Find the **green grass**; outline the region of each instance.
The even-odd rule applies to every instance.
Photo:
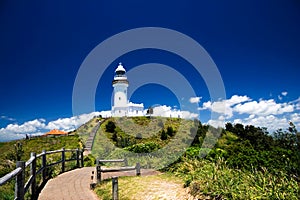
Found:
[[[82,141],[83,144],[85,144],[88,138],[90,133],[97,124],[100,119],[101,118],[94,118],[92,119],[78,128],[76,131],[76,132],[80,137]]]
[[[140,162],[141,166],[145,168],[154,168],[158,169],[170,164],[170,160],[175,161],[181,154],[184,148],[185,142],[191,139],[189,132],[190,129],[193,125],[193,121],[187,120],[169,118],[155,117],[150,118],[144,117],[136,117],[132,118],[112,118],[103,123],[97,133],[95,139],[92,151],[93,157],[104,159],[112,159],[117,158],[121,159],[127,157],[129,165],[134,165],[138,162]],[[115,131],[117,135],[118,141],[113,141],[113,133],[106,132],[106,125],[109,121],[113,121],[115,123],[116,127]],[[164,128],[166,132],[169,126],[176,132],[174,136],[170,136],[165,140],[161,140],[161,132]],[[143,155],[129,151],[131,149],[137,150],[136,146],[146,149],[156,149],[150,155],[149,152]],[[142,137],[141,140],[136,137],[139,133]],[[159,151],[156,151],[157,147],[161,147]]]
[[[128,137],[126,148],[116,148],[117,143],[113,141],[112,134],[105,131],[105,124],[103,124],[96,137],[93,153],[95,157],[108,158],[128,158],[129,164],[132,165],[139,161],[144,168],[160,168],[165,166],[170,159],[177,162],[164,170],[172,173],[184,181],[183,185],[190,189],[190,193],[200,199],[206,198],[239,199],[300,199],[300,194],[299,183],[281,166],[286,166],[285,162],[277,159],[276,148],[267,150],[259,150],[247,140],[228,131],[223,131],[215,146],[207,156],[203,157],[209,149],[201,148],[201,142],[192,147],[186,148],[185,155],[176,159],[176,152],[180,151],[183,147],[182,143],[187,143],[191,140],[190,131],[194,124],[193,121],[179,119],[134,117],[136,118],[110,118],[117,126],[116,131],[119,138]],[[140,148],[148,151],[147,144],[151,150],[151,142],[162,148],[157,154],[146,154],[141,156],[127,150],[129,149],[135,151]],[[108,182],[99,186],[98,194],[108,200],[111,189]],[[160,139],[160,134],[162,130],[167,131],[169,126],[176,132],[175,137],[168,136],[166,140]],[[216,129],[213,128],[204,134],[207,140],[211,139],[214,143]],[[130,197],[139,192],[129,189],[127,194],[120,199],[142,199]],[[121,182],[130,185],[131,183],[122,178]],[[145,192],[150,189],[145,186],[141,190]],[[131,181],[135,184],[135,178],[127,178]],[[166,160],[158,159],[162,154]],[[143,139],[136,139],[137,133]],[[201,127],[200,132],[205,130],[204,126]],[[203,141],[204,137],[200,136],[200,141]],[[282,149],[279,153],[286,153]],[[164,150],[165,146],[171,148]],[[139,188],[136,184],[133,188]],[[237,154],[235,150],[239,150]],[[173,155],[168,154],[172,152]]]
[[[126,200],[131,200],[152,199],[164,199],[161,197],[166,196],[173,195],[177,197],[184,195],[184,188],[182,187],[183,183],[181,179],[170,174],[160,174],[158,175],[147,176],[139,177],[141,176],[129,177],[119,177],[118,180],[119,195],[119,199]],[[94,190],[99,197],[104,200],[108,200],[112,199],[112,183],[111,179],[107,179],[97,186]]]
[[[27,161],[30,157],[30,152],[36,152],[34,153],[39,154],[44,150],[48,151],[61,149],[62,148],[69,149],[73,149],[80,148],[82,145],[79,136],[75,134],[75,135],[64,136],[56,137],[39,137],[33,138],[29,140],[23,140],[0,143],[0,177],[14,170],[16,166],[16,155],[15,144],[20,143],[22,146],[23,153],[20,153],[21,159],[19,160]],[[14,199],[14,179],[8,183],[0,187],[0,199]],[[61,154],[57,153],[59,154],[47,155],[47,163],[58,161],[60,158]],[[59,174],[60,170],[60,166],[59,166],[49,168],[52,176]],[[72,169],[76,166],[74,162],[67,162],[66,165],[66,170]],[[41,161],[39,158],[37,161],[37,167],[41,167]],[[72,153],[66,153],[66,158],[69,158],[73,156]],[[29,167],[27,167],[26,170],[27,175],[26,176],[28,179],[29,175]],[[40,180],[40,177],[37,178]]]
[[[185,181],[185,186],[190,187],[191,194],[200,198],[204,196],[209,196],[213,198],[220,197],[223,199],[299,199],[300,195],[300,190],[297,182],[286,174],[280,171],[276,174],[271,173],[266,169],[259,171],[256,170],[248,171],[229,168],[224,161],[220,159],[216,162],[205,160],[189,159],[175,165],[170,171]]]

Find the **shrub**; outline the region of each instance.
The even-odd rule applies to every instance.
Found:
[[[158,144],[153,142],[149,142],[147,143],[141,143],[130,146],[125,148],[125,150],[131,151],[135,153],[149,153],[156,150],[161,148],[162,147]]]
[[[107,121],[109,122],[106,124],[106,132],[114,133],[115,131],[115,127],[116,129],[115,123],[111,121]]]
[[[88,167],[95,166],[96,158],[91,154],[90,154],[84,157],[84,167]]]
[[[167,129],[167,135],[171,136],[171,137],[175,135],[175,132],[171,126],[168,126]]]
[[[166,140],[168,135],[167,134],[164,130],[162,130],[161,134],[161,138],[160,136],[161,140]]]

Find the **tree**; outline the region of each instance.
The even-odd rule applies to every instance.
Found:
[[[168,126],[167,129],[167,135],[171,136],[171,137],[175,135],[175,133],[172,127],[170,126]]]
[[[162,129],[161,136],[161,140],[166,140],[168,136],[166,132],[163,130]]]
[[[233,134],[234,130],[233,125],[229,122],[227,123],[226,123],[225,127],[226,131],[232,132]]]
[[[106,131],[112,133],[116,132],[115,131],[116,126],[115,126],[114,122],[110,121],[108,121],[108,123],[106,125]]]

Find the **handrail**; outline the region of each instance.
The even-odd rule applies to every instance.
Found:
[[[6,183],[15,177],[22,172],[22,170],[19,166],[19,168],[17,168],[4,176],[0,178],[0,186]]]
[[[109,162],[126,162],[126,159],[113,159],[111,160],[100,160],[98,161],[102,163]]]
[[[3,185],[14,178],[16,178],[15,191],[15,199],[24,200],[24,196],[26,192],[30,189],[32,199],[36,199],[38,195],[37,192],[36,177],[38,174],[42,174],[42,178],[43,182],[42,187],[47,180],[48,175],[46,169],[52,166],[56,165],[61,164],[61,173],[65,173],[65,162],[76,161],[76,167],[83,167],[83,150],[77,149],[65,149],[63,148],[59,150],[49,151],[42,150],[44,151],[36,156],[36,153],[31,153],[31,157],[26,162],[22,161],[17,161],[17,168],[4,176],[0,178],[0,186]],[[56,153],[61,153],[61,159],[53,163],[47,164],[47,155]],[[76,158],[66,159],[65,152],[76,152]],[[29,166],[30,168],[30,176],[25,184],[25,168]],[[37,170],[36,161],[37,159],[41,159],[42,163],[41,167]]]

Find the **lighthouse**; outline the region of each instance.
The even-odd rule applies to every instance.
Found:
[[[126,71],[123,66],[120,62],[117,68],[116,67],[114,78],[112,82],[113,89],[112,108],[111,112],[113,117],[134,116],[143,116],[144,114],[144,107],[143,103],[138,104],[130,102],[127,97],[127,91],[129,84],[128,79],[127,81]]]
[[[115,75],[112,83],[113,89],[114,87],[113,94],[113,98],[112,115],[115,116],[121,117],[122,116],[127,116],[128,108],[127,103],[128,105],[127,94],[127,89],[129,85],[126,74],[126,71],[120,62],[119,64],[115,71]]]

